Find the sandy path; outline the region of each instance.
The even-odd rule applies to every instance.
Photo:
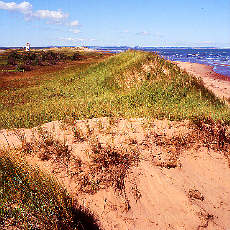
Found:
[[[209,89],[216,95],[220,98],[223,99],[229,99],[230,97],[230,78],[216,73],[214,72],[212,67],[203,64],[184,62],[177,62],[179,61],[175,62],[179,67],[192,74],[196,76],[196,77],[200,77],[203,81],[205,86]]]

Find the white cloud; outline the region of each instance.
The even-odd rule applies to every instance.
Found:
[[[9,3],[1,1],[0,2],[0,9],[12,11],[17,11],[23,14],[27,15],[32,14],[32,5],[28,2],[24,1],[24,2],[18,4],[14,2],[9,2]]]
[[[67,37],[66,38],[62,38],[59,40],[71,42],[76,42],[83,41],[85,40],[81,38],[77,38]]]
[[[138,35],[150,35],[150,33],[146,31],[142,31],[142,32],[135,33]]]
[[[75,34],[81,33],[80,32],[80,30],[76,29],[70,29],[69,31]]]
[[[41,19],[48,20],[48,22],[60,22],[58,23],[64,22],[64,20],[68,18],[69,15],[65,13],[62,12],[62,10],[51,11],[46,9],[42,10],[33,11],[33,5],[28,2],[24,1],[18,4],[14,2],[8,2],[0,1],[0,9],[11,11],[16,11],[21,13],[27,18],[25,19],[32,18],[36,18]],[[78,21],[73,21],[72,23],[75,27],[77,23],[78,25]]]
[[[199,43],[208,44],[213,44],[215,42],[211,41],[202,41]]]
[[[76,20],[69,23],[69,25],[73,27],[78,26],[79,26],[79,22]]]
[[[66,41],[74,41],[74,38],[68,37],[66,38],[62,38],[59,40]]]
[[[33,16],[41,19],[46,19],[57,22],[61,22],[62,21],[68,17],[68,14],[63,13],[61,10],[56,11],[44,10],[39,10],[34,13],[33,12]]]

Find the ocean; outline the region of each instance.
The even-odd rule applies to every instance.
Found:
[[[213,66],[213,70],[217,73],[227,76],[230,78],[230,49],[207,48],[169,48],[141,47],[128,47],[124,46],[122,47],[96,47],[96,49],[101,50],[105,50],[115,52],[121,52],[131,48],[131,49],[148,51],[152,52],[156,52],[163,57],[169,60],[196,63],[204,64],[208,65]]]
[[[121,52],[125,51],[129,49],[141,50],[153,52],[157,52],[160,55],[166,59],[174,61],[180,61],[187,62],[204,64],[212,66],[215,72],[226,76],[230,78],[230,49],[208,48],[197,48],[179,47],[181,48],[175,47],[143,47],[135,46],[137,47],[119,46],[102,47],[100,46],[88,46],[88,48],[99,50],[109,51],[114,52]],[[42,48],[51,48],[49,47],[31,47],[32,49],[35,48],[41,49]],[[2,49],[7,49],[4,47],[0,47],[0,51]]]

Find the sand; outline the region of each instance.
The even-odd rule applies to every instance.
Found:
[[[42,126],[56,138],[66,143],[71,151],[70,163],[64,165],[59,161],[55,161],[52,157],[48,160],[41,160],[37,154],[27,153],[25,157],[29,163],[38,166],[56,177],[81,206],[91,211],[96,217],[101,228],[107,230],[136,230],[149,229],[160,230],[164,229],[187,230],[215,229],[228,230],[230,225],[230,172],[229,163],[230,148],[223,150],[216,150],[215,140],[209,146],[206,139],[204,145],[199,137],[204,135],[204,129],[193,140],[193,134],[197,129],[187,121],[179,122],[139,119],[118,119],[101,118],[88,120],[76,121],[74,126],[82,130],[83,141],[75,136],[71,125],[62,123],[58,121],[48,123]],[[106,168],[100,168],[92,174],[91,169],[96,166],[88,159],[92,152],[92,142],[98,141],[104,146],[110,145],[116,147],[117,151],[124,151],[133,154],[132,149],[140,153],[140,160],[137,164],[130,166],[124,180],[124,187],[122,191],[117,190],[110,184],[110,180],[94,191],[97,185],[96,181],[103,180],[110,176],[111,171],[106,171]],[[1,146],[17,148],[22,145],[15,131],[0,130]],[[36,138],[36,129],[22,130],[29,143],[31,137]],[[91,182],[82,187],[88,190],[81,190],[82,178],[90,174]],[[71,161],[82,159],[82,167],[80,171]],[[230,139],[230,127],[227,127],[226,134]],[[122,165],[117,166],[117,173]],[[184,146],[183,137],[187,140]],[[210,126],[205,127],[209,130]]]
[[[205,86],[209,89],[217,96],[221,99],[225,99],[225,100],[230,98],[230,77],[227,77],[220,74],[218,74],[213,71],[213,67],[207,65],[195,63],[183,62],[177,62],[179,61],[175,62],[179,67],[190,73],[203,80]]]

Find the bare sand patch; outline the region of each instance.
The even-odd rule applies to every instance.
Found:
[[[91,211],[97,218],[102,229],[181,229],[228,229],[230,225],[230,170],[229,166],[230,146],[230,127],[222,127],[225,131],[223,141],[221,137],[221,128],[214,124],[200,124],[199,129],[188,121],[174,122],[163,120],[132,119],[104,118],[84,120],[65,123],[58,121],[47,123],[39,128],[14,130],[1,130],[0,134],[1,146],[18,148],[30,164],[36,165],[55,176],[67,189],[70,194],[77,200],[80,206]]]

